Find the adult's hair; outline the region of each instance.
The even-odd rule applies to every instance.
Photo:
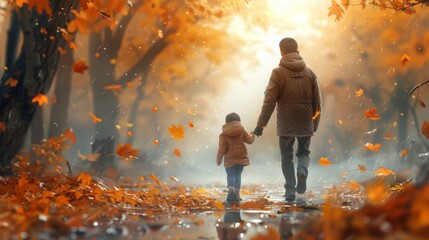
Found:
[[[279,44],[280,49],[283,53],[288,54],[286,53],[298,52],[298,45],[295,39],[288,37],[286,37],[281,40]]]

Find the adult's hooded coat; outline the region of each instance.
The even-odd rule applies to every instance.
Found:
[[[277,104],[277,136],[297,137],[312,136],[319,126],[320,114],[314,121],[313,118],[317,111],[321,112],[321,99],[318,80],[316,76],[306,65],[301,56],[297,53],[288,53],[282,57],[278,67],[273,69],[267,88],[266,86],[264,101],[257,125],[264,128],[267,124]]]
[[[225,168],[231,167],[237,165],[242,165],[246,166],[249,165],[249,161],[247,149],[244,143],[251,144],[255,141],[255,136],[248,133],[241,124],[240,121],[232,121],[222,126],[222,132],[219,136],[219,147],[217,155],[217,164],[220,165],[224,157],[224,164]]]

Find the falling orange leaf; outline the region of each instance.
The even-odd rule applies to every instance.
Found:
[[[151,179],[158,185],[160,184],[159,181],[158,177],[153,175],[152,175],[147,176]]]
[[[113,59],[110,59],[109,63],[110,61],[110,64],[115,65],[117,62],[116,58],[111,58]]]
[[[179,158],[181,157],[181,151],[179,149],[175,148],[173,151],[173,155]]]
[[[380,150],[381,146],[381,144],[377,143],[376,144],[366,143],[364,147],[365,147],[366,150],[370,150],[374,152],[378,152]]]
[[[189,121],[188,122],[188,126],[192,128],[194,127],[194,126],[193,122]]]
[[[395,175],[395,171],[394,173],[392,170],[382,167],[380,167],[380,169],[375,171],[374,173],[377,175],[383,176],[394,175]]]
[[[358,169],[362,172],[364,172],[368,169],[363,165],[358,165]]]
[[[129,131],[127,131],[127,135],[130,136],[134,135],[133,134],[133,132]]]
[[[6,124],[2,122],[0,122],[0,132],[5,132],[6,130]]]
[[[67,54],[67,51],[65,50],[61,47],[57,47],[58,52],[59,50],[60,55],[64,55]]]
[[[56,96],[52,96],[51,99],[51,103],[52,105],[56,105],[57,101],[57,100]]]
[[[73,70],[74,72],[83,74],[88,68],[89,70],[89,67],[87,66],[85,61],[83,60],[78,60],[80,61],[76,61],[73,65]]]
[[[404,54],[401,58],[401,64],[404,66],[407,62],[411,60],[411,58],[406,54]]]
[[[317,119],[320,114],[320,111],[316,111],[316,112],[312,118],[313,123],[316,119]]]
[[[426,107],[425,103],[421,100],[419,98],[419,105],[424,108],[426,108]]]
[[[389,133],[386,133],[383,137],[386,139],[393,139],[393,135]]]
[[[116,85],[108,85],[103,88],[106,90],[118,90],[122,89],[122,85],[118,84],[114,84]]]
[[[400,153],[400,157],[404,157],[405,156],[410,152],[406,149],[402,150]]]
[[[175,126],[173,123],[172,125],[168,130],[172,138],[176,140],[182,140],[184,137],[184,127],[181,125]]]
[[[158,108],[159,107],[155,106],[152,108],[152,112],[158,112]]]
[[[171,176],[170,175],[170,180],[174,182],[179,182],[179,179],[175,178],[177,177]]]
[[[364,91],[363,89],[358,89],[360,90],[355,91],[356,95],[356,97],[359,97],[363,95]]]
[[[160,144],[159,143],[159,140],[157,139],[156,139],[152,142],[156,145]]]
[[[83,161],[96,162],[101,155],[101,153],[85,154],[85,155],[80,153],[79,151],[77,154],[77,156],[78,158]]]
[[[366,118],[373,120],[380,120],[381,118],[381,117],[377,115],[377,110],[376,108],[373,108],[366,110],[365,113],[364,112]]]
[[[425,120],[422,125],[422,126],[421,130],[423,135],[425,135],[426,138],[429,139],[429,122],[428,122]]]
[[[332,162],[327,158],[322,157],[319,159],[319,163],[323,166],[328,166],[332,164]]]
[[[97,123],[102,122],[102,119],[97,117],[91,112],[89,112],[89,114],[93,120],[94,123]]]
[[[17,86],[18,82],[19,81],[13,78],[9,78],[5,83],[4,85],[6,86],[15,87]]]
[[[36,95],[32,100],[32,104],[33,103],[37,102],[39,106],[43,106],[41,105],[49,103],[48,102],[48,98],[47,96],[42,94],[40,94]]]
[[[158,36],[159,38],[163,38],[164,36],[164,34],[162,30],[160,29],[158,29]]]
[[[121,158],[125,160],[133,159],[137,159],[140,152],[141,151],[132,148],[131,144],[124,144],[126,145],[119,144],[115,151],[117,155]]]
[[[67,128],[69,129],[66,129],[64,133],[68,139],[69,139],[71,143],[75,144],[76,142],[76,137],[73,131],[74,130]]]

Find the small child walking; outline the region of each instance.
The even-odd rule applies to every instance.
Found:
[[[227,176],[227,181],[228,193],[226,201],[228,204],[237,202],[243,200],[240,198],[241,176],[244,167],[250,165],[249,161],[247,149],[244,143],[251,144],[255,141],[255,135],[252,133],[248,133],[241,124],[240,116],[236,113],[229,113],[226,117],[226,124],[223,125],[222,132],[219,136],[219,147],[217,155],[217,165],[220,166],[224,158],[224,165]]]

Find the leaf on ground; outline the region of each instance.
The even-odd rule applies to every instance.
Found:
[[[55,197],[55,203],[57,207],[67,206],[70,205],[69,198],[63,195],[58,195],[60,196]]]
[[[184,137],[184,127],[181,125],[175,126],[173,123],[172,125],[168,130],[172,138],[176,140],[182,140]]]
[[[159,181],[158,177],[153,175],[149,175],[148,177],[152,180],[158,185],[160,184]]]
[[[374,144],[370,143],[366,143],[364,147],[364,149],[369,150],[374,152],[378,152],[380,150],[381,146],[382,145],[378,143]]]
[[[366,110],[364,114],[366,118],[373,120],[379,120],[382,118],[378,115],[377,114],[377,109],[375,108],[371,108],[367,110]]]
[[[397,174],[393,171],[389,169],[383,167],[379,167],[381,168],[373,172],[377,175],[382,176],[395,175]]]
[[[90,68],[86,65],[86,61],[84,60],[78,60],[80,61],[76,61],[73,65],[73,71],[77,73],[83,74],[85,71],[89,69]]]
[[[117,155],[121,158],[125,160],[136,159],[138,159],[138,154],[139,156],[140,151],[132,148],[132,145],[128,143],[129,144],[121,145],[123,144],[119,144],[115,151]]]
[[[48,97],[45,95],[41,94],[37,94],[32,100],[31,102],[33,103],[37,102],[39,106],[43,106],[41,105],[46,104],[48,103]]]
[[[96,116],[91,112],[89,112],[89,114],[95,124],[96,123],[102,122],[102,119],[97,117],[98,116]]]
[[[361,185],[359,182],[355,181],[351,181],[347,183],[347,186],[351,189],[355,191],[358,191]]]
[[[332,164],[332,162],[327,158],[321,157],[319,160],[319,164],[323,166],[328,166]]]
[[[78,179],[81,183],[82,187],[86,188],[87,187],[90,185],[92,179],[91,175],[87,174],[89,173],[81,172],[78,177]]]

